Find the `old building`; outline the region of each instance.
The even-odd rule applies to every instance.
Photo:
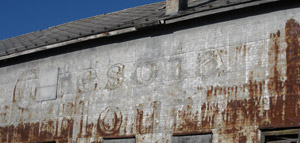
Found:
[[[168,0],[164,2],[155,3],[76,21],[0,41],[0,142],[7,143],[144,143],[243,143],[299,142],[300,116],[300,47],[299,43],[300,33],[300,2],[296,0],[190,0]]]

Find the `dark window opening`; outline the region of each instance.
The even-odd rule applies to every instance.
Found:
[[[37,142],[28,142],[31,143],[56,143],[56,141],[47,141],[49,142],[41,141],[43,142],[39,141],[35,141]]]
[[[300,143],[300,139],[299,137],[300,133],[300,129],[280,129],[276,130],[262,131],[261,140],[262,143]]]
[[[173,136],[172,139],[172,143],[211,143],[212,141],[212,134],[202,134],[200,135],[189,135],[177,136]]]
[[[134,138],[122,138],[118,139],[103,139],[103,143],[136,143],[136,139]]]

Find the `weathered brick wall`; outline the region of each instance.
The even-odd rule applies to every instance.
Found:
[[[291,127],[300,126],[299,70],[300,56],[299,38],[300,32],[300,8],[295,8],[253,16],[181,30],[168,34],[152,37],[145,37],[133,40],[114,43],[73,52],[1,68],[0,73],[0,126],[0,142],[56,141],[61,142],[101,142],[102,138],[136,137],[137,143],[160,143],[171,142],[171,135],[202,133],[213,133],[213,142],[244,142],[255,143],[260,141],[260,129],[272,127]]]

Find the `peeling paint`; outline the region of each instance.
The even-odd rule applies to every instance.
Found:
[[[37,101],[39,86],[39,69],[26,70],[20,74],[12,88],[12,103],[2,103],[0,115],[0,142],[20,142],[55,141],[60,143],[79,142],[90,142],[99,143],[108,138],[123,138],[136,137],[136,142],[172,142],[172,135],[200,134],[213,133],[213,142],[227,142],[254,143],[259,142],[260,134],[260,129],[281,128],[300,127],[300,99],[299,95],[300,87],[299,69],[300,61],[300,24],[294,19],[289,19],[283,28],[271,32],[268,38],[254,44],[231,45],[221,49],[214,48],[188,53],[194,56],[184,56],[185,52],[181,51],[180,58],[176,55],[158,60],[147,59],[128,64],[124,63],[111,64],[105,72],[102,67],[96,67],[86,70],[82,69],[71,74],[66,71],[59,74],[58,85],[58,99],[51,101]],[[190,62],[188,58],[193,58],[193,69],[189,69],[183,64]],[[258,54],[266,51],[266,55]],[[239,73],[244,76],[236,77]],[[234,65],[240,61],[241,65]],[[102,77],[103,72],[107,77]],[[45,115],[50,118],[43,117]]]

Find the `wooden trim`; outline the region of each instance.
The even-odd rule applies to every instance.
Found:
[[[204,11],[200,11],[196,13],[194,13],[183,15],[178,17],[174,17],[168,18],[164,20],[165,22],[163,23],[168,24],[174,23],[191,19],[197,18],[214,14],[225,12],[229,11],[234,10],[240,9],[248,7],[255,6],[267,3],[279,1],[280,0],[265,0],[263,1],[255,1],[247,3],[235,5],[236,6],[231,6],[227,7],[217,8],[213,10]]]
[[[259,142],[264,143],[265,143],[265,140],[266,136],[272,136],[287,135],[293,135],[298,134],[298,143],[300,143],[300,129],[284,129],[282,130],[266,131],[265,132],[261,131],[261,141]]]
[[[276,135],[274,136],[281,135],[285,135],[298,134],[300,130],[300,129],[288,129],[286,130],[282,130],[270,131],[262,132],[263,135],[267,136]]]
[[[29,50],[28,50],[21,52],[11,54],[1,57],[0,56],[0,60],[3,60],[19,56],[33,53],[46,50],[55,48],[64,46],[81,42],[89,40],[98,39],[96,38],[108,37],[123,34],[136,31],[136,28],[134,27],[128,27],[130,28],[126,28],[112,31],[98,34],[93,35],[85,37],[81,37],[76,39],[71,40],[58,43],[50,45],[48,45],[36,48]]]
[[[297,143],[300,143],[300,131],[299,129],[298,135],[298,139]]]

